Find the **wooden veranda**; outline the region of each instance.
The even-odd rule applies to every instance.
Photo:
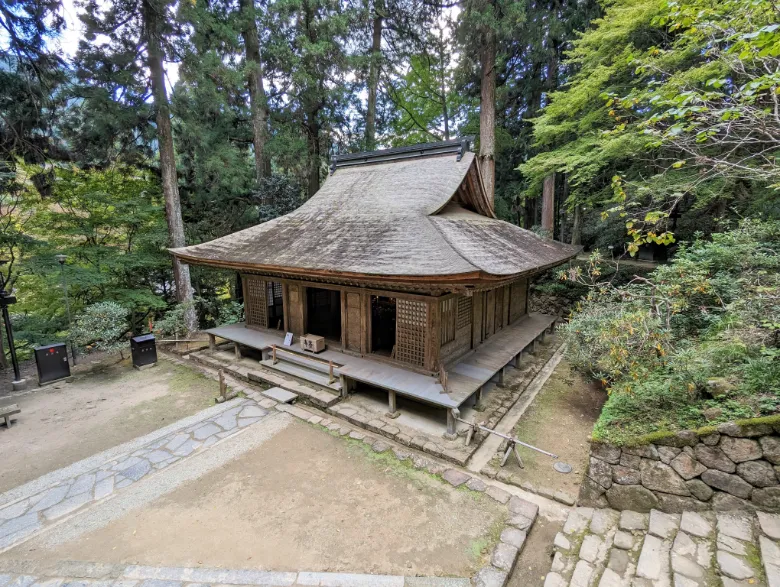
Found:
[[[400,395],[447,411],[448,433],[455,434],[455,420],[462,405],[471,399],[475,402],[480,402],[483,386],[494,379],[502,386],[505,367],[514,365],[523,352],[535,350],[535,343],[554,325],[556,317],[534,313],[524,316],[495,335],[476,349],[444,367],[444,372],[434,376],[409,370],[369,356],[360,356],[329,349],[315,355],[298,349],[297,345],[284,346],[284,333],[248,328],[242,323],[222,326],[208,330],[212,348],[216,348],[217,338],[234,343],[237,356],[241,356],[241,346],[252,348],[261,352],[260,364],[265,368],[314,384],[345,396],[361,382],[388,392],[388,415],[397,415],[396,395]]]

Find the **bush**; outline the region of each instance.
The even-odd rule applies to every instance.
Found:
[[[601,380],[608,386],[609,398],[593,433],[596,438],[620,442],[637,435],[666,430],[693,428],[735,419],[775,414],[780,406],[780,294],[780,222],[745,221],[736,229],[681,247],[673,262],[659,267],[647,277],[636,277],[624,285],[613,285],[592,278],[599,273],[598,263],[592,263],[587,275],[581,270],[571,269],[561,277],[586,285],[591,292],[564,330],[570,360],[578,368]]]
[[[84,311],[77,315],[76,322],[73,332],[73,338],[75,343],[80,346],[88,346],[96,350],[111,352],[122,348],[126,344],[125,337],[129,328],[127,318],[129,310],[114,302],[107,301],[93,304],[87,307]]]

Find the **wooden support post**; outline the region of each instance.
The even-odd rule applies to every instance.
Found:
[[[211,351],[215,351],[216,349],[216,338],[214,334],[209,334],[209,350]]]
[[[537,337],[534,341],[533,341],[531,354],[536,354],[538,347],[539,342]]]
[[[499,370],[498,375],[498,379],[497,386],[501,388],[505,387],[505,375],[506,367],[503,367]]]
[[[472,439],[476,436],[478,429],[477,423],[476,422],[476,418],[474,418],[468,431],[466,436],[465,445],[468,446],[470,445]]]
[[[272,345],[272,363],[274,366],[277,362],[277,357],[276,353],[277,349],[276,350],[276,345]]]
[[[522,358],[522,350],[521,352],[517,354],[514,358],[514,368],[519,369],[521,364]]]
[[[477,406],[482,403],[482,402],[484,395],[484,386],[480,386],[475,393],[475,406]]]
[[[341,397],[343,398],[347,398],[349,393],[349,384],[347,379],[344,375],[340,375],[339,378],[340,378],[341,388]]]
[[[455,440],[457,437],[457,433],[456,422],[460,415],[458,408],[447,409],[447,431],[444,436],[447,440]]]
[[[389,410],[386,416],[393,419],[399,417],[400,413],[397,409],[397,399],[395,391],[390,390],[388,393],[388,400]]]
[[[334,372],[334,365],[332,360],[330,360],[329,363],[329,384],[331,384],[335,381]]]
[[[540,337],[542,342],[545,342],[547,334],[547,329],[546,329],[541,333]]]
[[[234,350],[235,358],[237,359],[241,359],[242,355],[239,344],[234,342]]]

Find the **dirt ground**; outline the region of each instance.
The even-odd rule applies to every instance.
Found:
[[[481,565],[497,540],[507,511],[483,494],[453,488],[434,477],[397,461],[391,453],[377,454],[361,442],[335,437],[323,429],[295,422],[261,445],[228,464],[105,526],[51,549],[30,543],[7,553],[8,557],[44,560],[81,560],[128,564],[319,571],[468,576]]]
[[[606,393],[573,370],[566,360],[562,360],[514,429],[515,436],[523,441],[558,455],[560,460],[571,465],[574,470],[568,474],[557,473],[553,468],[554,460],[537,452],[519,448],[526,468],[520,469],[512,455],[506,468],[514,474],[536,486],[554,490],[561,490],[576,497],[588,460],[590,435],[606,398]]]
[[[0,482],[0,493],[52,471],[162,427],[212,405],[218,390],[217,383],[195,372],[162,359],[155,367],[140,372],[133,369],[129,360],[118,363],[112,358],[105,368],[74,376],[73,380],[44,387],[35,387],[25,393],[2,399],[1,404],[16,403],[22,410],[10,429],[0,424],[0,462],[4,464]]]
[[[551,521],[539,515],[536,520],[526,540],[523,550],[518,559],[514,570],[508,582],[506,587],[526,587],[543,584],[546,576],[550,569],[553,555],[553,543],[556,533],[562,529],[564,521]]]

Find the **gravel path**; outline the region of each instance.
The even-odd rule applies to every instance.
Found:
[[[0,550],[6,550],[68,516],[94,503],[111,497],[115,491],[133,485],[155,471],[159,471],[208,448],[258,422],[269,415],[268,409],[276,403],[258,395],[257,399],[239,399],[201,412],[195,417],[183,420],[172,426],[122,446],[99,454],[52,473],[0,496]]]

